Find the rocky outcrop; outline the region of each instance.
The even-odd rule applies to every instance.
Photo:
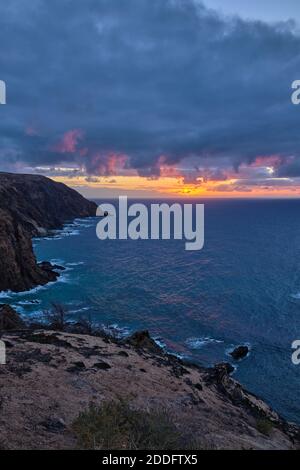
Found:
[[[5,331],[16,330],[25,328],[25,324],[22,320],[20,316],[18,314],[13,308],[8,305],[5,304],[1,305],[0,303],[0,332]]]
[[[210,369],[207,369],[206,376],[206,380],[208,384],[215,383],[220,392],[228,397],[234,405],[246,410],[257,420],[266,420],[271,426],[281,430],[294,442],[300,443],[300,428],[295,424],[287,422],[281,417],[261,399],[252,393],[248,392],[242,385],[231,377],[230,378],[231,369],[228,369],[228,363],[221,363]]]
[[[149,331],[145,330],[143,331],[138,331],[132,334],[127,340],[128,343],[138,349],[143,349],[148,351],[157,352],[161,350],[161,349],[157,344],[151,337],[149,333]]]
[[[97,207],[95,203],[88,201],[75,191],[61,183],[57,183],[43,176],[0,173],[0,291],[4,290],[21,291],[56,280],[58,273],[41,265],[37,265],[32,246],[32,237],[46,235],[50,230],[62,228],[64,223],[80,217],[95,216]]]
[[[136,410],[164,408],[176,421],[180,435],[193,435],[193,440],[206,449],[295,449],[299,447],[299,428],[284,421],[263,401],[247,391],[229,375],[228,365],[224,363],[209,369],[185,362],[167,353],[156,345],[155,352],[148,332],[138,332],[127,340],[119,340],[97,332],[91,335],[75,334],[70,331],[61,332],[43,329],[40,325],[38,329],[4,333],[1,338],[7,346],[7,364],[0,369],[0,390],[1,412],[0,430],[2,447],[6,449],[73,449],[77,446],[72,424],[80,412],[85,410],[92,404],[97,406],[104,402],[114,400],[127,400]]]

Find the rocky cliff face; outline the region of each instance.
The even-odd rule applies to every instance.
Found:
[[[58,275],[54,272],[37,265],[32,246],[31,238],[34,236],[45,235],[49,230],[62,228],[64,223],[76,218],[96,215],[96,204],[85,199],[80,194],[61,183],[57,183],[43,176],[0,173],[0,291],[4,290],[21,291],[55,280]]]

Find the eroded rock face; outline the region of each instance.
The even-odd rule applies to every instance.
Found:
[[[0,173],[0,291],[6,290],[19,291],[27,290],[37,285],[42,285],[57,278],[58,274],[54,271],[37,265],[32,246],[31,237],[36,236],[42,236],[47,234],[50,230],[62,228],[64,223],[78,217],[95,216],[97,207],[95,203],[88,201],[75,191],[61,183],[57,183],[45,177],[37,175],[27,175]]]

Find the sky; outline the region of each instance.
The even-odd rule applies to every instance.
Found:
[[[7,83],[7,105],[0,105],[0,171],[43,174],[67,184],[89,197],[113,197],[126,194],[131,197],[300,197],[300,108],[291,103],[291,83],[300,78],[300,3],[295,0],[251,0],[125,0],[30,0],[11,0],[0,3],[0,79]]]
[[[205,3],[207,7],[215,9],[218,11],[228,15],[238,15],[245,19],[260,20],[268,22],[278,22],[293,19],[299,22],[300,20],[300,4],[299,0],[206,0]]]

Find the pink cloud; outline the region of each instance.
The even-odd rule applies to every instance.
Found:
[[[82,130],[78,129],[72,129],[74,130],[67,131],[63,136],[61,140],[55,145],[54,149],[56,152],[63,153],[75,153],[77,150],[78,145],[79,141],[83,138],[84,134]]]
[[[250,167],[251,166],[254,167],[271,167],[278,168],[282,162],[282,157],[281,157],[277,155],[271,155],[267,156],[260,156],[256,157],[255,161],[251,163]]]
[[[103,154],[98,152],[98,153],[93,154],[91,158],[89,158],[87,168],[88,171],[93,174],[104,175],[108,176],[117,174],[119,169],[120,170],[125,167],[127,160],[127,155],[111,153],[107,154]]]

